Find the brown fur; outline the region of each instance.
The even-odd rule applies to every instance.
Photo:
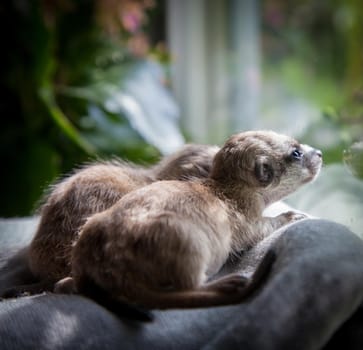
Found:
[[[141,188],[126,195],[108,210],[94,215],[88,219],[72,252],[72,274],[76,289],[81,292],[86,290],[89,281],[105,290],[116,300],[152,308],[200,307],[238,302],[250,291],[253,281],[248,281],[237,275],[228,275],[212,282],[207,282],[221,267],[231,252],[237,252],[249,248],[281,226],[304,217],[300,214],[288,212],[273,218],[262,217],[263,210],[270,204],[286,196],[316,177],[321,167],[321,152],[300,144],[292,138],[271,132],[247,132],[232,136],[216,155],[209,178],[194,182],[169,181],[157,182]],[[62,284],[72,286],[73,280],[69,278],[58,283],[57,288],[62,291]],[[294,149],[303,152],[301,159],[294,158]]]
[[[70,274],[70,260],[72,246],[77,239],[79,229],[85,222],[86,218],[93,214],[101,212],[110,207],[123,196],[129,192],[158,180],[169,179],[185,180],[189,178],[204,178],[208,176],[214,155],[218,152],[218,147],[191,144],[185,146],[178,152],[163,159],[156,165],[150,168],[133,165],[129,163],[118,161],[91,164],[77,171],[73,175],[66,178],[51,188],[50,193],[41,209],[41,220],[38,228],[29,250],[29,261],[31,270],[37,278],[44,282],[54,282]]]

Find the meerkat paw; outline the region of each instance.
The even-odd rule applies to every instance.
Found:
[[[210,282],[205,286],[208,290],[212,289],[220,293],[227,294],[231,294],[238,293],[244,290],[248,284],[249,283],[249,279],[236,273],[235,274],[231,274],[226,276]]]
[[[308,218],[308,216],[302,213],[293,211],[289,211],[279,215],[274,219],[276,219],[278,224],[277,226],[283,226],[287,224],[302,220]]]
[[[290,211],[289,211],[282,214],[283,215],[284,215],[288,223],[291,222],[299,221],[305,219],[309,217],[306,214],[298,212]]]
[[[66,277],[55,283],[54,288],[54,293],[65,294],[73,294],[77,293],[77,289],[75,285],[74,279],[71,277]]]

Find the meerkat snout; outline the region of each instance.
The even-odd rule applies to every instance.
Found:
[[[296,171],[298,172],[300,167],[300,176],[299,177],[302,183],[310,182],[316,178],[320,171],[322,164],[322,153],[320,150],[310,147],[309,145],[301,144],[300,146],[296,146],[291,154],[292,162],[295,166],[299,167]]]
[[[217,154],[215,158],[211,174],[211,178],[222,184],[226,184],[235,191],[242,182],[246,184],[263,195],[266,204],[279,200],[293,192],[302,185],[313,180],[319,173],[322,163],[322,152],[307,145],[301,144],[293,138],[270,131],[261,131],[259,132],[247,132],[235,135],[228,140],[225,145]]]

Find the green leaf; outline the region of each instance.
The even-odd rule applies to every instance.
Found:
[[[48,110],[50,115],[54,121],[64,133],[66,135],[77,145],[85,152],[90,155],[95,155],[96,151],[92,144],[85,140],[77,130],[67,118],[56,103],[53,92],[50,88],[44,87],[40,89],[39,94],[44,103]]]

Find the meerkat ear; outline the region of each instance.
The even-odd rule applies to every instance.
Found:
[[[255,166],[255,175],[257,179],[260,183],[262,185],[265,187],[272,183],[272,182],[274,178],[274,168],[272,163],[271,160],[264,156],[260,156],[256,159]]]

